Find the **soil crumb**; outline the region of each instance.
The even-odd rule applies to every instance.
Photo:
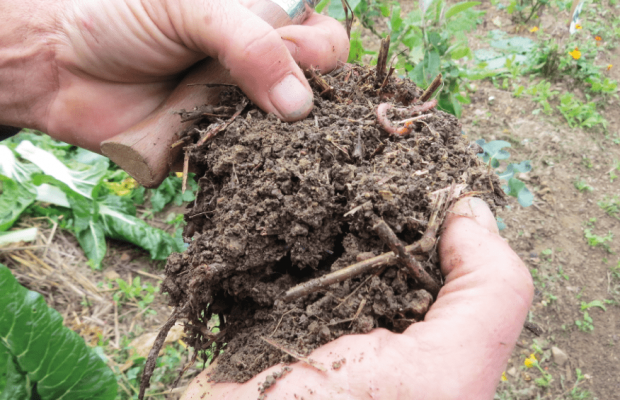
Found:
[[[187,211],[185,235],[190,244],[185,254],[173,254],[168,260],[163,290],[169,294],[171,306],[185,307],[187,343],[199,352],[207,350],[219,356],[212,380],[244,382],[272,365],[303,360],[314,348],[347,334],[366,333],[379,326],[399,333],[422,318],[436,295],[411,272],[417,267],[439,287],[442,281],[434,242],[448,207],[459,197],[474,195],[485,199],[493,209],[506,203],[498,178],[475,155],[480,149],[463,135],[457,118],[435,108],[419,107],[427,116],[409,123],[410,134],[402,136],[390,134],[378,121],[377,108],[383,102],[392,106],[385,115],[395,126],[405,127],[403,112],[402,107],[417,107],[423,91],[404,78],[377,76],[376,70],[347,64],[326,76],[311,70],[309,78],[315,94],[313,112],[304,120],[288,124],[256,108],[235,88],[222,88],[220,105],[181,113],[182,118],[196,120],[187,133],[186,159],[198,167],[199,187],[197,198]],[[381,239],[376,228],[382,220],[397,237],[391,244]],[[409,245],[409,261],[390,253],[393,245]],[[321,277],[325,280],[306,285],[290,296],[292,287]],[[363,272],[350,276],[348,266],[366,266]],[[338,370],[344,359],[330,366]],[[324,278],[342,276],[334,281]]]

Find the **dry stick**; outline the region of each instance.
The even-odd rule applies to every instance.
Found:
[[[116,301],[113,301],[114,309],[114,327],[115,339],[114,344],[117,349],[120,349],[120,337],[118,321],[118,305]]]
[[[434,79],[431,83],[430,85],[425,91],[420,98],[419,101],[424,102],[428,101],[432,96],[437,89],[438,89],[442,82],[442,75],[440,72]]]
[[[388,245],[394,254],[398,254],[398,259],[400,263],[406,267],[406,271],[415,279],[428,291],[435,297],[438,293],[440,288],[436,281],[424,270],[422,266],[406,249],[400,240],[384,220],[380,220],[372,227],[376,232],[384,243]]]
[[[188,174],[189,168],[190,150],[189,148],[185,148],[184,160],[183,167],[183,172],[182,189],[182,193],[186,192]]]
[[[271,339],[265,337],[261,337],[261,339],[271,345],[285,353],[297,359],[322,372],[326,372],[328,370],[324,366],[308,357],[302,355],[291,349],[288,349]]]
[[[388,54],[389,50],[390,40],[390,35],[388,35],[383,39],[381,41],[376,68],[376,74],[377,80],[381,79],[385,76],[386,72]]]
[[[209,140],[213,138],[216,134],[225,129],[233,122],[236,117],[240,115],[247,105],[249,101],[243,100],[237,107],[236,112],[232,115],[230,119],[223,123],[219,124],[214,127],[202,138],[196,143],[196,146],[201,146]]]
[[[141,380],[138,399],[143,400],[146,389],[150,386],[150,379],[156,366],[156,362],[159,352],[163,346],[168,333],[176,322],[179,316],[187,310],[189,304],[185,304],[182,308],[177,308],[162,327],[159,332],[149,353],[144,369]]]
[[[371,258],[346,267],[334,272],[300,284],[288,290],[282,298],[283,301],[289,302],[306,295],[315,292],[332,284],[344,281],[345,280],[384,266],[395,265],[398,261],[398,256],[392,252],[388,252],[376,257]],[[407,251],[413,254],[422,254],[420,242],[417,242],[405,247]]]

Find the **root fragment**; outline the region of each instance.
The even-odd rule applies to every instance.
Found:
[[[438,294],[440,287],[430,275],[424,270],[422,266],[406,249],[400,240],[384,220],[379,220],[373,227],[373,228],[385,244],[389,246],[393,253],[398,255],[398,260],[402,265],[406,267],[406,271],[415,279],[424,286],[425,289],[435,296]]]
[[[432,96],[437,89],[439,88],[442,83],[442,75],[440,72],[434,79],[431,83],[430,85],[425,91],[420,98],[419,101],[424,102],[428,101]]]

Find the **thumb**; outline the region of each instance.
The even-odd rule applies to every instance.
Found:
[[[461,377],[460,382],[471,386],[460,388],[473,395],[465,398],[492,398],[497,383],[521,331],[533,297],[533,284],[529,272],[523,263],[506,242],[499,235],[494,217],[484,200],[469,197],[458,201],[446,217],[439,245],[439,253],[442,271],[446,279],[445,284],[425,318],[424,323],[413,325],[405,332],[423,342],[432,343],[442,348],[451,372],[446,371],[447,377],[452,373]]]
[[[182,18],[184,31],[190,36],[189,41],[201,51],[217,59],[229,72],[234,81],[255,104],[265,111],[273,113],[284,120],[291,121],[300,119],[308,115],[313,106],[313,95],[309,85],[302,72],[289,52],[280,35],[270,24],[257,15],[252,10],[272,10],[263,17],[269,19],[277,16],[272,14],[278,9],[263,7],[265,1],[256,3],[250,10],[235,0],[199,2],[199,8],[182,6],[186,15]]]

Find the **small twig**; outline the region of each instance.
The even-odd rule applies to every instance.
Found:
[[[52,220],[54,226],[53,226],[52,230],[45,246],[45,249],[41,259],[44,260],[51,244],[57,229],[58,225],[58,223],[57,222]]]
[[[357,318],[362,311],[367,301],[364,297],[361,301],[359,306],[355,314],[351,320],[351,324],[348,326],[351,327],[353,323]]]
[[[386,245],[387,244],[394,254],[398,254],[398,259],[401,264],[406,267],[406,271],[415,279],[424,286],[425,289],[435,296],[438,294],[440,287],[430,275],[424,270],[422,266],[405,248],[405,247],[400,240],[384,220],[380,220],[372,227]]]
[[[225,129],[233,122],[236,117],[240,115],[249,102],[245,99],[237,107],[236,112],[232,115],[230,119],[225,122],[220,124],[216,124],[213,128],[208,131],[206,135],[201,138],[196,144],[196,146],[200,146],[215,136],[216,134]]]
[[[276,348],[298,360],[303,362],[316,369],[322,372],[327,372],[327,370],[324,366],[308,357],[302,355],[291,349],[288,349],[269,338],[261,337],[261,339]]]
[[[382,154],[386,147],[386,145],[385,143],[381,143],[373,152],[370,156],[369,159],[371,159],[378,155]]]
[[[294,308],[290,310],[282,314],[282,315],[279,321],[274,330],[271,334],[270,337],[273,337],[280,325],[284,317],[285,316],[290,313],[294,311],[300,311],[296,308]]]
[[[382,80],[386,73],[387,61],[389,49],[390,41],[390,35],[388,35],[381,40],[380,48],[376,68],[376,76],[377,80]]]
[[[114,309],[114,327],[115,339],[114,344],[116,349],[120,349],[120,335],[119,331],[118,312],[118,305],[116,301],[113,301]]]
[[[328,286],[365,273],[384,266],[395,265],[398,261],[398,256],[392,252],[388,252],[376,257],[371,258],[346,267],[336,271],[311,280],[298,285],[288,290],[282,298],[283,301],[288,302],[317,291]],[[407,251],[415,255],[422,254],[420,241],[405,247]],[[425,259],[425,257],[420,258]]]
[[[442,83],[442,75],[440,72],[434,79],[431,83],[429,87],[426,89],[422,95],[419,100],[421,102],[425,102],[429,100]]]
[[[374,276],[372,275],[360,284],[348,295],[342,300],[342,302],[335,307],[334,306],[334,310],[341,306],[341,305],[346,303],[351,296],[352,296]]]
[[[185,150],[183,168],[182,193],[186,192],[188,175],[189,168],[190,150],[189,148],[185,148]]]

